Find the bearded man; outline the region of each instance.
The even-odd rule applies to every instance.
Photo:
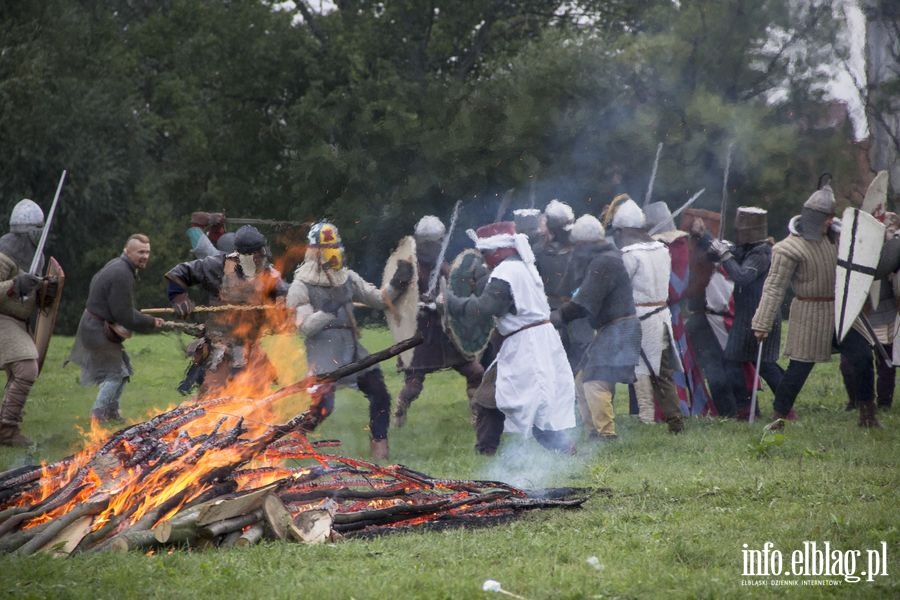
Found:
[[[99,391],[91,411],[92,420],[102,423],[122,420],[119,410],[120,401],[125,385],[133,373],[131,361],[123,346],[124,340],[130,337],[132,331],[149,332],[161,327],[164,320],[143,314],[134,308],[134,287],[139,271],[145,269],[150,257],[150,238],[137,232],[129,237],[121,255],[108,262],[91,280],[86,305],[77,329],[75,343],[69,357],[70,361],[81,366],[81,383],[85,385],[99,385]]]

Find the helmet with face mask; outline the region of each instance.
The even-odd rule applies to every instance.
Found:
[[[16,204],[11,213],[9,224],[11,233],[26,233],[35,245],[39,241],[44,223],[44,214],[42,210],[36,203],[29,199],[23,199]]]
[[[344,250],[339,232],[336,226],[326,221],[321,221],[313,226],[310,230],[308,236],[308,241],[309,247],[316,249],[318,254],[318,261],[321,268],[336,271],[342,269],[344,265]]]
[[[234,247],[238,254],[238,259],[245,278],[254,278],[258,270],[263,267],[266,253],[266,239],[256,228],[250,225],[244,225],[235,232],[234,241]]]

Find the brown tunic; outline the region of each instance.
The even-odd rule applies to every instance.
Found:
[[[825,236],[817,241],[807,240],[798,235],[792,234],[774,246],[771,266],[763,287],[762,297],[752,321],[753,330],[770,332],[789,285],[795,295],[790,307],[789,326],[784,355],[791,359],[803,362],[830,362],[834,332],[834,294],[837,257],[837,246]]]

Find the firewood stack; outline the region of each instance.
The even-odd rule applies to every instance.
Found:
[[[416,527],[437,527],[494,522],[533,508],[580,506],[587,497],[572,497],[572,489],[531,495],[501,482],[436,480],[400,465],[381,466],[361,460],[324,453],[323,449],[340,444],[333,441],[310,442],[305,435],[320,413],[315,406],[281,425],[266,425],[252,419],[263,408],[314,383],[329,382],[329,376],[297,383],[260,400],[230,396],[190,401],[146,421],[125,428],[54,464],[23,467],[0,473],[0,552],[28,555],[39,551],[67,554],[75,552],[145,550],[177,545],[196,548],[249,546],[267,538],[306,543],[332,542],[342,537],[374,535]],[[363,368],[387,354],[407,349],[400,344],[357,363]],[[345,367],[331,381],[348,374]]]

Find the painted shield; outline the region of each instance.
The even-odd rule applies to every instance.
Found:
[[[480,318],[464,320],[444,309],[443,314],[443,326],[449,337],[460,352],[469,359],[475,359],[487,347],[494,324],[493,320],[488,314]],[[480,294],[483,290],[488,278],[488,270],[479,251],[472,249],[467,249],[460,253],[451,264],[447,285],[448,292],[458,297],[465,297]]]
[[[880,222],[884,222],[886,215],[886,207],[889,176],[887,171],[880,171],[869,185],[860,209],[872,215]],[[876,308],[878,304],[880,296],[880,281],[874,281],[870,289],[869,300],[872,308]]]
[[[50,299],[41,298],[47,294],[47,283],[43,284],[38,297],[38,308],[33,329],[33,337],[38,355],[39,371],[42,367],[47,353],[54,328],[65,281],[65,273],[55,258],[51,257],[48,262],[47,279],[56,282],[56,293],[54,298]]]
[[[383,273],[382,284],[383,289],[388,285],[397,269],[397,265],[400,260],[406,260],[411,262],[413,266],[413,273],[411,282],[406,291],[389,306],[385,314],[387,323],[395,342],[400,342],[414,336],[416,332],[419,296],[418,291],[418,276],[415,241],[413,236],[407,236],[401,239],[397,247],[387,259]],[[414,348],[403,352],[400,356],[402,363],[407,365],[411,364]]]
[[[866,302],[884,241],[884,226],[872,215],[855,208],[849,207],[843,212],[840,240],[838,246],[838,255],[835,285],[835,328],[839,342],[844,339]]]

